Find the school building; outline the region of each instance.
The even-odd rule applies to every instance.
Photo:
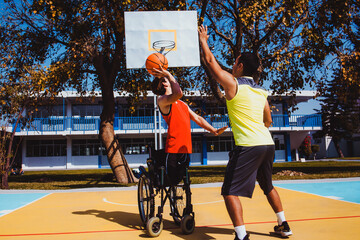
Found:
[[[95,96],[81,97],[77,92],[65,91],[59,95],[56,106],[41,106],[33,122],[26,128],[17,127],[16,132],[17,137],[22,136],[20,155],[23,170],[77,169],[109,168],[105,151],[99,138],[100,115],[102,110],[102,99],[99,92]],[[141,103],[134,113],[130,113],[127,101],[128,94],[114,93],[116,103],[114,129],[130,167],[137,167],[145,164],[148,157],[148,146],[163,146],[166,139],[167,126],[156,107],[156,97],[149,91],[147,97],[143,99]],[[202,96],[198,91],[186,93],[185,97],[191,101],[190,107],[195,111],[202,114],[206,120],[216,128],[228,125],[228,129],[221,136],[214,136],[192,122],[192,129],[193,153],[191,157],[191,165],[211,165],[226,164],[228,159],[228,152],[234,148],[234,142],[225,105],[219,104],[214,98]],[[287,110],[289,97],[285,96],[270,96],[269,100],[271,104],[273,125],[269,128],[274,140],[276,149],[275,161],[293,161],[299,159],[297,149],[305,137],[310,133],[321,129],[321,116],[317,114],[302,115],[296,114],[289,114]],[[297,93],[296,99],[298,103],[307,101],[315,96],[315,91],[302,91]]]

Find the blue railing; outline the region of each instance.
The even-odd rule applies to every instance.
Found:
[[[289,115],[291,116],[285,115],[272,115],[272,121],[273,119],[272,127],[321,127],[322,125],[321,115],[320,114],[302,115],[297,114],[295,115]]]
[[[94,131],[99,130],[100,124],[100,117],[63,117],[40,118],[35,118],[28,127],[21,129],[21,127],[17,127],[17,132],[37,131],[42,132],[74,131]],[[322,127],[321,115],[317,114],[313,114],[311,115],[272,115],[273,122],[272,127]],[[153,116],[148,116],[146,117],[115,117],[114,122],[114,130],[153,130],[155,126]],[[230,126],[228,116],[215,116],[205,118],[210,124],[216,128],[220,128],[226,126]],[[167,129],[167,124],[161,117],[161,126],[163,129]],[[191,125],[192,129],[200,128],[195,122],[191,121]],[[159,118],[157,115],[157,128],[159,128]]]

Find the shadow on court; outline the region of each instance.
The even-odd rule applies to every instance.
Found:
[[[76,211],[72,214],[80,215],[93,216],[97,218],[101,218],[108,221],[119,224],[121,226],[136,230],[143,230],[139,236],[141,238],[151,238],[145,232],[145,227],[141,223],[140,219],[139,214],[132,213],[120,211],[116,211],[108,212],[101,210],[92,209],[84,211]],[[234,231],[230,228],[214,227],[204,226],[196,227],[194,233],[190,235],[184,235],[181,230],[181,227],[176,225],[174,222],[163,218],[164,227],[163,231],[168,231],[171,235],[179,237],[186,240],[201,239],[207,240],[216,239],[208,234],[230,235],[234,235]],[[249,231],[250,234],[254,235],[258,235],[270,237],[275,238],[280,238],[272,233],[264,233]]]

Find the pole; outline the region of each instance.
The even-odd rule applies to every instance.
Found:
[[[155,150],[159,149],[158,148],[157,133],[157,97],[158,96],[154,95],[154,130],[155,146]]]

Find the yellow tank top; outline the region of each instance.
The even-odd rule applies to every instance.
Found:
[[[274,144],[272,137],[267,127],[265,127],[263,120],[263,114],[265,105],[268,95],[267,91],[266,91],[256,84],[252,78],[248,77],[241,77],[237,79],[238,83],[238,87],[237,92],[234,98],[226,101],[230,122],[236,145],[241,146],[275,145]]]

